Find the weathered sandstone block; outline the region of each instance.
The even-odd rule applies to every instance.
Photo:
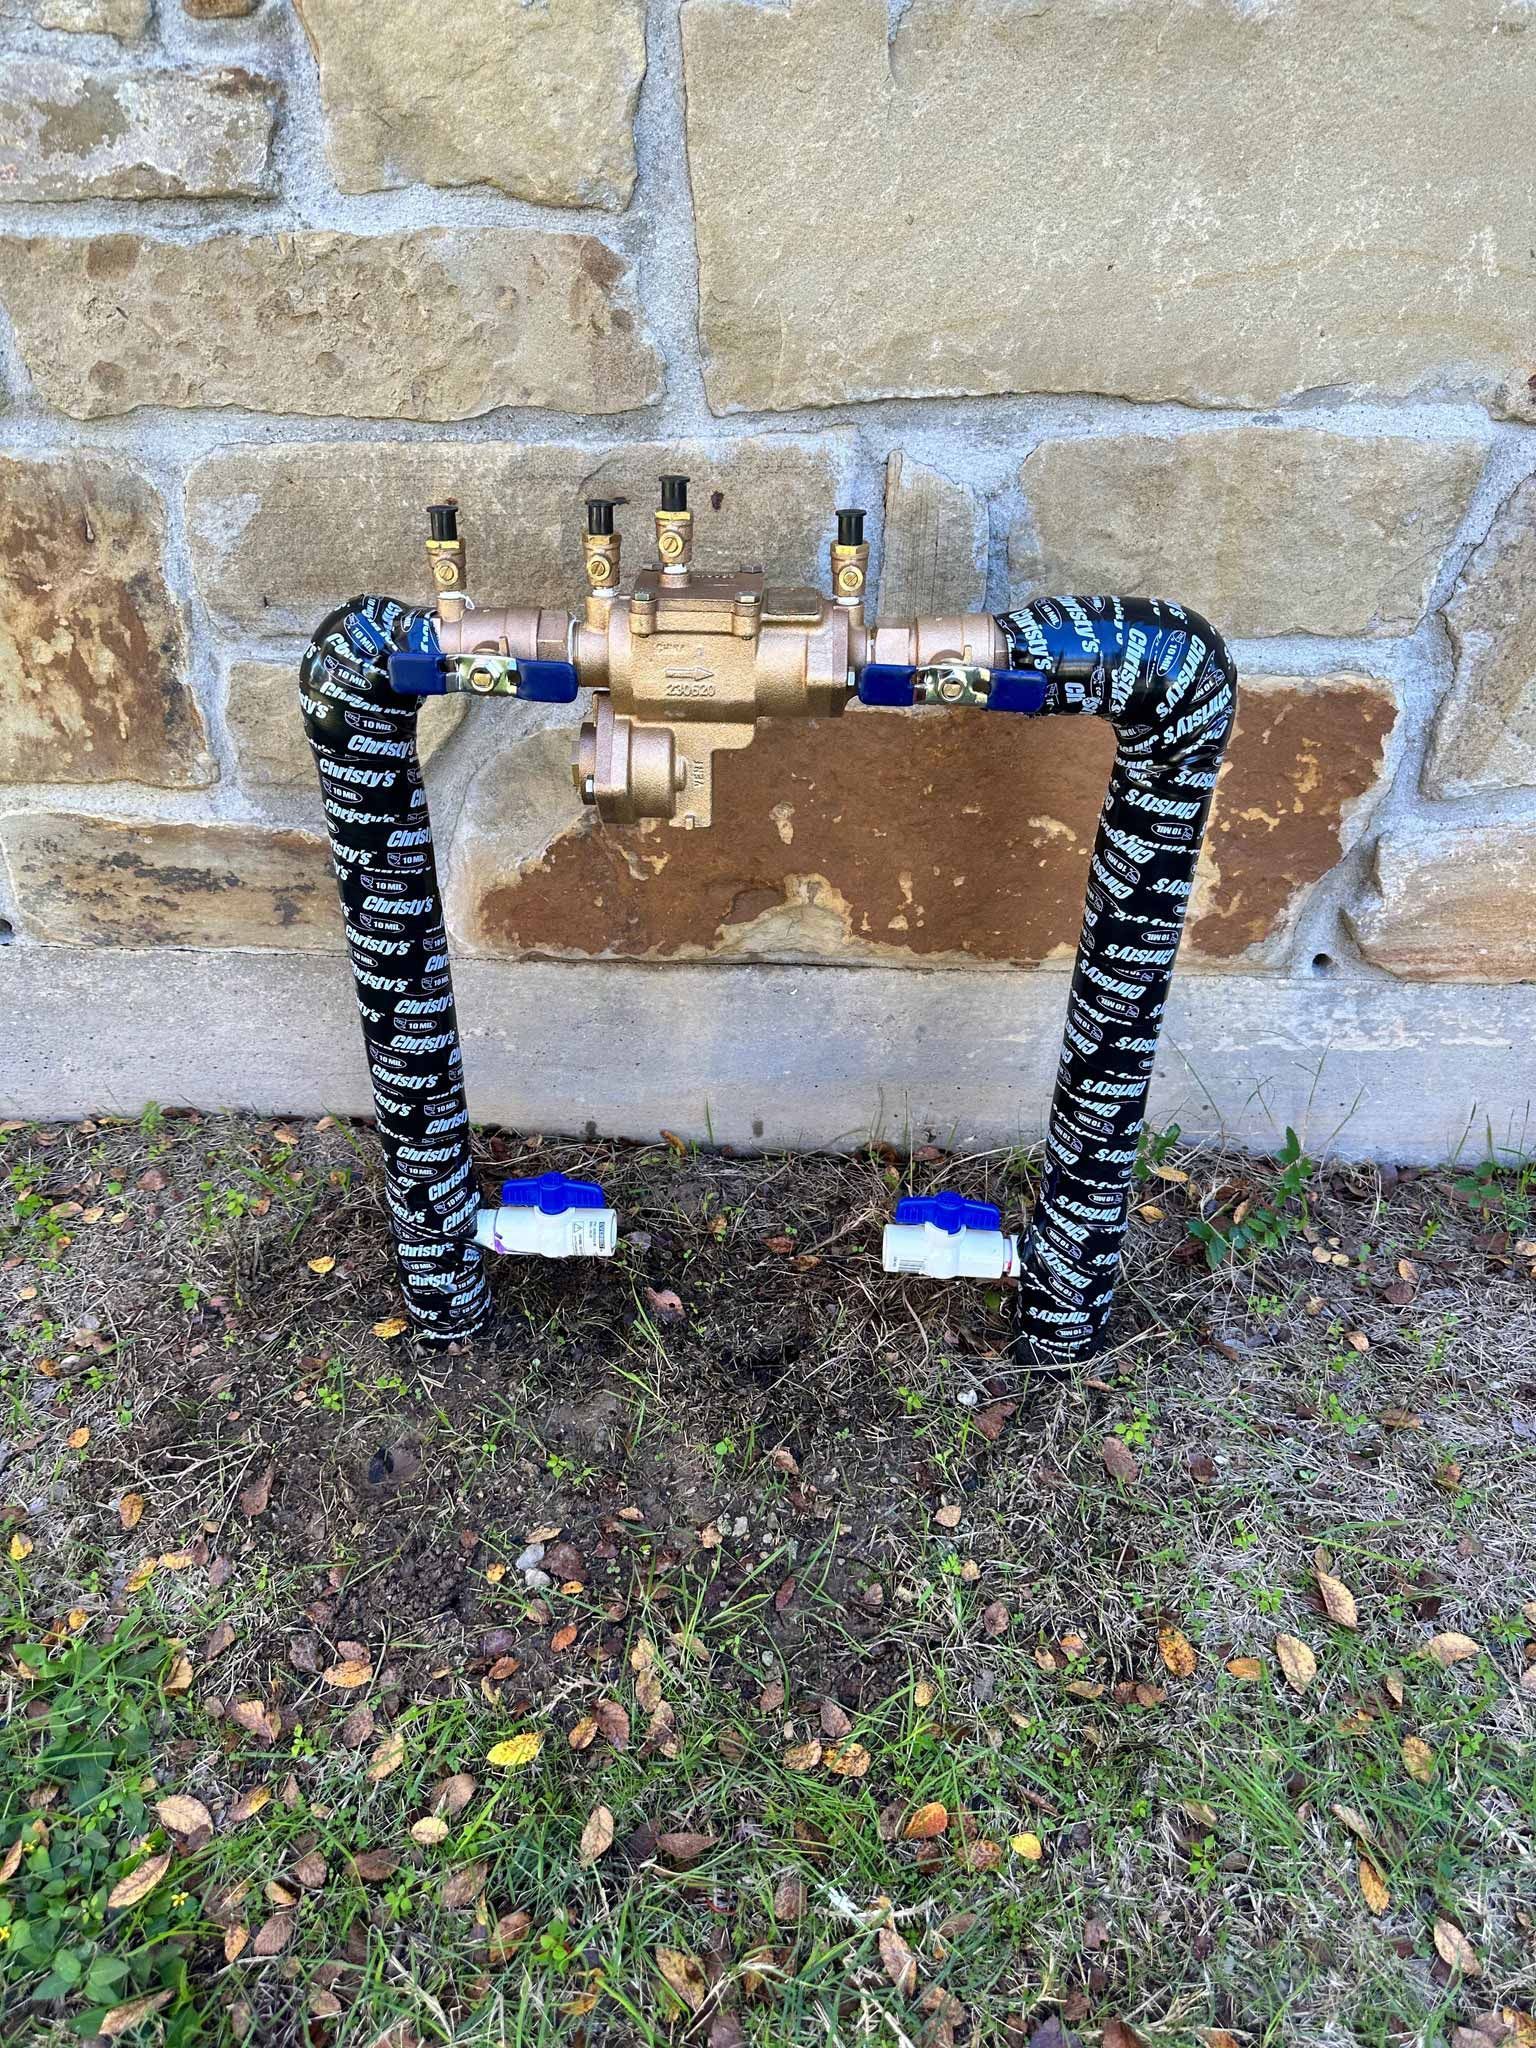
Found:
[[[260,411],[402,419],[461,419],[503,406],[549,406],[573,412],[615,413],[648,403],[661,388],[657,358],[639,329],[622,259],[595,236],[496,227],[365,236],[310,231],[251,236],[225,234],[190,246],[129,233],[71,238],[0,238],[0,301],[12,318],[23,357],[44,401],[78,418],[99,417],[143,406],[238,406]]]
[[[83,453],[56,459],[0,456],[0,782],[104,783],[128,780],[168,788],[198,787],[215,779],[202,717],[184,676],[186,649],[181,613],[167,592],[160,563],[165,535],[164,509],[154,488],[116,457]]]
[[[1536,479],[1527,479],[1502,508],[1485,541],[1473,554],[1445,613],[1456,655],[1455,678],[1438,720],[1425,783],[1435,795],[1455,796],[1492,788],[1536,787]]]
[[[270,189],[269,156],[277,89],[271,82],[234,68],[194,74],[168,71],[94,72],[53,59],[16,58],[0,70],[0,196],[8,200],[61,201],[100,197],[135,199],[170,196],[257,195]]]
[[[642,0],[542,0],[542,4],[446,8],[430,0],[385,0],[364,9],[351,0],[298,0],[298,11],[318,58],[331,164],[342,190],[356,193],[420,181],[441,187],[485,183],[534,203],[624,209],[636,177],[631,123],[646,62]]]

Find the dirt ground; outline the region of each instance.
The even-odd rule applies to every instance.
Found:
[[[1001,1290],[885,1276],[878,1235],[898,1193],[943,1185],[1001,1202],[1017,1227],[1032,1189],[1028,1158],[748,1157],[481,1133],[484,1178],[557,1168],[602,1181],[622,1218],[618,1256],[598,1263],[499,1262],[494,1329],[457,1355],[419,1349],[396,1315],[372,1134],[364,1127],[151,1112],[145,1118],[4,1131],[2,1507],[10,1558],[0,1850],[20,1848],[0,1890],[0,2039],[334,2042],[911,2042],[1303,2044],[1536,2041],[1536,1536],[1536,1184],[1519,1163],[1471,1162],[1438,1173],[1319,1165],[1278,1193],[1275,1164],[1158,1141],[1149,1148],[1111,1350],[1087,1373],[1024,1383],[1009,1365]],[[1267,1242],[1210,1270],[1190,1223],[1245,1215]],[[142,1899],[109,1903],[136,1870],[156,1878]]]

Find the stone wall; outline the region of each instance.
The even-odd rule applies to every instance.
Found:
[[[702,558],[761,560],[779,578],[820,580],[833,506],[869,505],[882,610],[994,608],[1052,588],[1163,593],[1207,611],[1232,637],[1246,686],[1182,959],[1155,1114],[1265,1142],[1290,1121],[1347,1150],[1417,1156],[1522,1143],[1536,1063],[1536,289],[1528,203],[1536,169],[1534,0],[787,0],[503,0],[457,11],[397,0],[0,0],[0,1002],[0,1109],[41,1113],[176,1100],[361,1110],[368,1102],[293,666],[317,617],[361,588],[423,594],[423,504],[458,497],[479,594],[573,601],[583,496],[627,493],[633,563],[661,468],[693,474]],[[713,832],[595,829],[570,788],[568,711],[432,705],[423,728],[477,1112],[527,1124],[796,1144],[887,1133],[1000,1144],[1039,1131],[1111,735],[1093,725],[871,712],[763,733],[719,764]]]

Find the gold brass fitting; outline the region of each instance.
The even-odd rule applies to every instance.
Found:
[[[691,510],[671,511],[659,508],[654,513],[658,556],[663,576],[670,582],[686,581],[692,558],[693,536],[693,520]]]
[[[593,594],[603,596],[615,594],[619,585],[621,537],[618,533],[600,534],[583,532],[582,541],[585,570],[589,587]]]
[[[464,544],[458,530],[456,500],[446,500],[429,508],[431,530],[425,546],[440,616],[454,621],[462,618],[466,606],[467,568]]]
[[[865,594],[870,547],[868,543],[843,544],[834,540],[830,546],[831,581],[834,598],[839,605],[852,606],[862,603]]]

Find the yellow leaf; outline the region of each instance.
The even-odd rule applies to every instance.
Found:
[[[1287,1681],[1296,1692],[1304,1693],[1316,1675],[1317,1665],[1315,1655],[1307,1644],[1292,1635],[1281,1633],[1275,1639],[1276,1653]]]
[[[1188,1638],[1177,1628],[1166,1626],[1159,1630],[1158,1641],[1159,1653],[1166,1668],[1173,1676],[1182,1678],[1192,1675],[1197,1666],[1197,1653]]]
[[[411,1826],[409,1831],[412,1839],[421,1847],[435,1846],[447,1838],[449,1831],[448,1823],[438,1816],[425,1816],[416,1820]]]
[[[505,1563],[497,1561],[487,1568],[485,1577],[490,1584],[498,1584],[506,1578],[508,1568]]]
[[[544,1734],[538,1731],[526,1731],[496,1744],[487,1752],[486,1761],[495,1766],[510,1769],[524,1768],[537,1758],[543,1746]]]
[[[1339,1626],[1352,1630],[1358,1628],[1358,1614],[1355,1599],[1348,1587],[1336,1576],[1318,1568],[1314,1574],[1328,1617]]]
[[[945,1805],[939,1802],[930,1802],[919,1805],[902,1828],[902,1835],[905,1839],[916,1840],[934,1839],[948,1828],[949,1814]]]
[[[952,1530],[957,1527],[962,1518],[963,1510],[959,1504],[950,1503],[942,1506],[935,1512],[934,1519],[938,1526],[947,1530]]]
[[[162,1880],[171,1863],[171,1852],[166,1850],[148,1858],[120,1880],[113,1888],[108,1897],[108,1908],[121,1909],[137,1903],[149,1895]]]
[[[1041,1839],[1032,1832],[1022,1832],[1010,1838],[1010,1847],[1013,1853],[1031,1862],[1038,1862],[1042,1860],[1044,1851]]]
[[[585,1715],[571,1729],[568,1736],[569,1746],[576,1751],[582,1751],[589,1747],[596,1737],[598,1730],[598,1724],[594,1716]]]
[[[175,1572],[189,1569],[194,1561],[191,1551],[179,1551],[160,1555],[157,1561],[159,1569]]]
[[[223,1944],[223,1950],[226,1962],[234,1963],[249,1943],[249,1930],[243,1924],[236,1922],[226,1928]]]
[[[1265,1667],[1262,1659],[1249,1656],[1239,1656],[1229,1659],[1225,1667],[1229,1674],[1242,1682],[1253,1682],[1262,1678]]]
[[[1373,1832],[1367,1820],[1354,1808],[1342,1803],[1333,1803],[1330,1809],[1333,1815],[1353,1834],[1363,1847],[1369,1848],[1374,1841]]]
[[[189,1690],[193,1680],[193,1669],[190,1658],[183,1652],[175,1654],[169,1673],[164,1682],[164,1690],[169,1693],[182,1693]]]
[[[334,1269],[336,1262],[335,1257],[331,1255],[323,1255],[311,1259],[307,1262],[309,1270],[318,1275],[324,1275]]]
[[[914,1687],[913,1697],[915,1705],[920,1709],[925,1709],[932,1704],[937,1696],[937,1689],[931,1681],[924,1679],[918,1681]]]
[[[784,1751],[782,1760],[786,1768],[799,1772],[812,1771],[822,1762],[823,1746],[819,1739],[814,1738],[807,1742],[791,1746]]]
[[[12,1561],[21,1562],[33,1553],[34,1543],[30,1537],[17,1530],[11,1537],[9,1547],[9,1555]]]
[[[657,1965],[664,1979],[691,2012],[697,2014],[702,2009],[707,1993],[707,1982],[701,1963],[688,1953],[659,1946],[654,1952]]]
[[[1400,1752],[1404,1767],[1410,1777],[1420,1784],[1426,1786],[1431,1783],[1434,1775],[1434,1756],[1429,1746],[1421,1737],[1410,1735],[1403,1739]]]
[[[372,1326],[372,1333],[379,1338],[387,1340],[393,1339],[404,1333],[409,1326],[406,1317],[394,1316],[379,1321]]]
[[[845,1742],[826,1754],[824,1760],[826,1769],[835,1774],[855,1778],[862,1778],[870,1768],[872,1759],[868,1748],[857,1742]]]
[[[1480,1645],[1473,1639],[1456,1631],[1447,1631],[1436,1635],[1426,1646],[1427,1654],[1442,1668],[1448,1668],[1461,1661],[1477,1656],[1480,1652]]]
[[[1169,1184],[1182,1185],[1189,1183],[1190,1176],[1186,1171],[1161,1163],[1154,1163],[1150,1168],[1151,1175]]]
[[[191,1836],[202,1830],[213,1830],[212,1814],[201,1801],[188,1795],[172,1794],[156,1803],[155,1811],[164,1826],[174,1833]]]
[[[73,1450],[81,1450],[90,1442],[91,1432],[87,1426],[80,1426],[71,1432],[67,1440],[68,1447]]]
[[[131,1531],[138,1523],[142,1517],[146,1504],[143,1494],[131,1491],[123,1494],[118,1500],[117,1509],[121,1526],[124,1531]]]
[[[322,1674],[323,1682],[341,1690],[355,1690],[369,1683],[372,1676],[371,1664],[367,1659],[347,1658],[326,1669]]]
[[[128,1576],[125,1582],[125,1590],[130,1593],[135,1593],[143,1589],[148,1584],[156,1569],[157,1561],[153,1556],[143,1560]]]
[[[1437,1953],[1451,1969],[1459,1971],[1468,1978],[1477,1978],[1481,1973],[1482,1967],[1480,1959],[1465,1933],[1453,1923],[1438,1917],[1433,1924],[1433,1940]]]
[[[590,1865],[604,1855],[613,1844],[615,1833],[614,1817],[606,1806],[599,1805],[594,1808],[583,1829],[579,1850],[579,1859],[583,1865]]]
[[[1375,1865],[1368,1857],[1360,1856],[1358,1863],[1358,1879],[1361,1892],[1368,1909],[1372,1915],[1378,1916],[1386,1912],[1391,1903],[1388,1889]]]

